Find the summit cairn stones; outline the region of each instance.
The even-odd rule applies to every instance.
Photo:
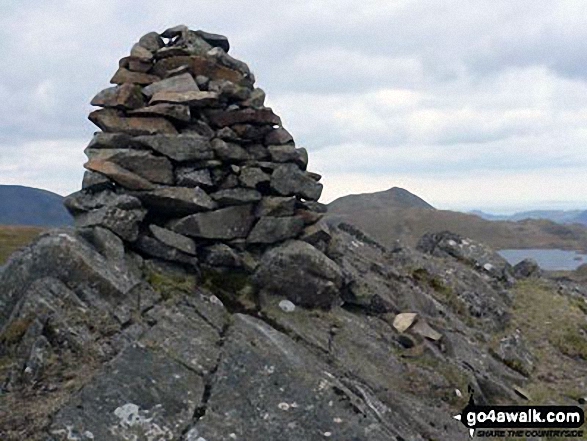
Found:
[[[293,137],[283,126],[281,118],[265,105],[265,91],[254,86],[255,79],[247,64],[228,55],[230,45],[226,37],[179,25],[160,34],[152,32],[145,35],[132,47],[129,55],[121,60],[109,87],[98,93],[90,102],[97,108],[88,117],[99,129],[85,151],[88,158],[82,190],[67,197],[66,206],[90,239],[106,232],[114,233],[124,247],[146,259],[157,259],[180,265],[192,272],[203,268],[229,275],[235,271],[248,275],[259,292],[279,295],[306,307],[328,307],[336,303],[342,280],[339,267],[323,254],[324,244],[303,238],[330,238],[316,235],[314,226],[322,216],[320,175],[307,171],[308,155],[306,149],[297,147]]]

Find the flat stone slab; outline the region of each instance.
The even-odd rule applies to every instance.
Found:
[[[141,192],[137,192],[136,196],[142,201],[143,205],[157,213],[166,217],[170,217],[190,214],[215,209],[217,205],[204,190],[198,187],[193,188],[181,187],[161,187],[151,191]]]
[[[172,185],[174,180],[173,172],[173,168],[170,161],[166,158],[161,156],[156,156],[147,150],[121,149],[88,149],[84,152],[91,159],[105,160],[116,164],[146,179],[151,182]]]
[[[142,177],[128,170],[113,162],[107,160],[97,159],[90,159],[84,166],[86,169],[100,173],[106,176],[122,186],[131,190],[150,190],[155,188],[154,184]]]
[[[188,216],[173,223],[172,228],[175,232],[192,237],[210,239],[227,240],[247,237],[250,231],[255,219],[252,213],[252,205],[238,205],[204,213],[200,213]]]
[[[160,116],[179,121],[187,122],[191,120],[191,115],[189,106],[181,104],[160,103],[151,106],[143,107],[139,109],[127,112],[128,115],[149,116]]]
[[[156,117],[135,117],[137,116],[126,117],[122,115],[114,109],[107,109],[95,110],[88,116],[89,120],[105,132],[122,132],[133,136],[163,134],[177,134],[178,132],[171,122],[164,118]]]
[[[191,239],[185,236],[179,234],[167,229],[151,224],[149,227],[149,229],[155,238],[167,245],[177,249],[187,254],[196,255],[196,247],[195,242]]]
[[[281,125],[281,119],[276,115],[273,112],[270,108],[256,109],[249,108],[249,109],[219,112],[210,116],[210,122],[214,125],[220,127],[230,126],[230,125],[247,123],[248,124],[260,124]]]
[[[164,135],[146,136],[139,136],[134,138],[133,141],[140,145],[147,147],[172,159],[179,162],[186,161],[194,161],[212,159],[214,155],[210,141],[206,138],[202,136],[193,134],[183,134],[175,136]]]
[[[142,92],[145,96],[150,97],[159,92],[196,92],[200,91],[192,75],[188,73],[184,73],[179,75],[164,79],[153,83],[148,86],[143,88]]]
[[[160,91],[154,94],[150,101],[150,105],[161,103],[184,104],[193,107],[207,107],[216,104],[218,98],[218,94],[214,92],[201,91],[179,92]]]

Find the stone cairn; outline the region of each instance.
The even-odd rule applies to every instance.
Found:
[[[102,108],[91,113],[88,118],[103,131],[97,132],[85,151],[88,160],[81,190],[67,197],[66,206],[75,218],[76,225],[95,235],[105,229],[122,239],[126,247],[147,258],[151,257],[196,268],[207,267],[222,270],[238,268],[253,274],[261,257],[271,248],[295,238],[317,246],[323,230],[316,225],[327,208],[318,202],[322,190],[321,175],[307,171],[308,155],[305,148],[296,148],[293,138],[270,108],[264,106],[265,92],[254,86],[255,80],[247,64],[228,55],[229,43],[226,37],[177,26],[159,34],[153,32],[142,37],[132,48],[129,56],[120,60],[118,69],[110,82],[115,85],[100,92],[92,99],[91,104]]]

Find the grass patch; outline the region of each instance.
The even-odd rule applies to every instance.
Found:
[[[4,226],[0,225],[0,265],[3,265],[11,254],[17,250],[27,245],[36,237],[44,231],[46,230],[38,227],[16,226]]]

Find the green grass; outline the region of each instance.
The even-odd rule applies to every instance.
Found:
[[[0,265],[4,264],[12,253],[28,244],[37,236],[45,230],[43,228],[22,226],[4,226],[0,225]]]

